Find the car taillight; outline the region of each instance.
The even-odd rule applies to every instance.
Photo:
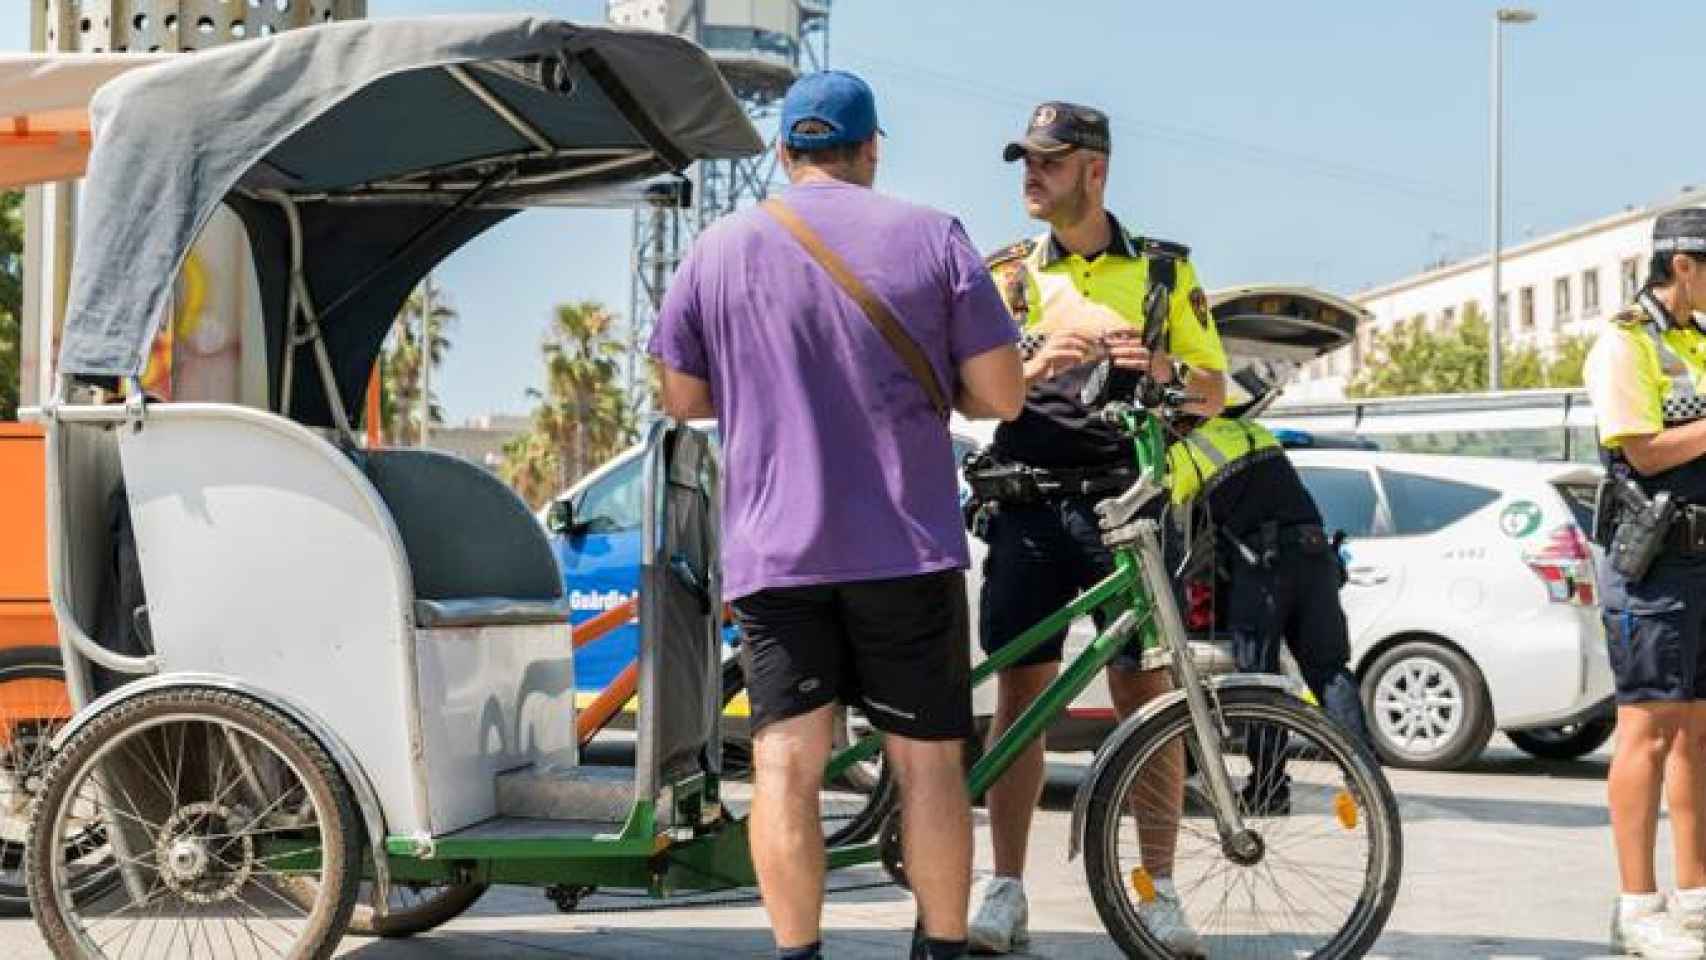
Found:
[[[1194,632],[1211,631],[1214,625],[1214,613],[1213,590],[1211,581],[1200,579],[1186,580],[1185,589],[1186,608],[1185,615],[1185,623],[1187,630]]]
[[[1597,602],[1591,547],[1576,524],[1568,523],[1552,531],[1542,549],[1525,554],[1524,560],[1547,587],[1549,601],[1591,607]]]

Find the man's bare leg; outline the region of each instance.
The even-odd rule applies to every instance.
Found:
[[[1141,857],[1145,869],[1155,878],[1169,878],[1173,874],[1178,828],[1183,809],[1186,772],[1185,754],[1182,743],[1174,743],[1158,755],[1133,800],[1133,811],[1138,820]],[[1117,713],[1122,720],[1136,712],[1149,702],[1173,689],[1170,675],[1166,669],[1135,671],[1111,666],[1106,672],[1111,699]]]
[[[1040,800],[1046,773],[1043,736],[1022,750],[1004,773],[988,789],[985,799],[990,822],[995,873],[1002,877],[1023,878],[1032,818]],[[1013,667],[997,674],[998,701],[987,741],[991,745],[1008,730],[1058,674],[1057,662],[1036,665]]]
[[[751,856],[778,947],[784,950],[807,946],[819,940],[826,856],[819,813],[819,792],[832,744],[834,704],[763,726],[754,736],[754,782],[752,808],[749,818]]]
[[[969,798],[965,788],[962,741],[917,741],[890,734],[885,737],[885,749],[899,776],[902,817],[903,854],[907,875],[918,904],[925,936],[935,940],[962,941],[966,939],[972,853],[972,828]]]

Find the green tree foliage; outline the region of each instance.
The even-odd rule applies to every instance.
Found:
[[[20,394],[20,379],[23,273],[23,193],[14,191],[0,193],[0,420],[12,420],[16,418]]]
[[[637,421],[623,384],[624,342],[615,334],[615,316],[599,302],[584,301],[556,307],[542,347],[546,375],[544,391],[529,391],[536,403],[529,432],[505,445],[500,475],[528,502],[536,507],[621,450],[637,437]]]
[[[387,345],[380,355],[380,398],[382,430],[386,442],[394,444],[417,443],[420,435],[420,401],[422,382],[422,330],[427,331],[432,369],[436,372],[441,366],[451,344],[446,332],[458,318],[457,312],[448,304],[444,292],[429,275],[414,290],[399,311]],[[443,411],[437,403],[435,389],[429,401],[429,416],[433,424],[443,423]]]
[[[1490,337],[1487,322],[1478,310],[1468,309],[1457,326],[1444,331],[1428,330],[1423,317],[1418,316],[1376,336],[1372,349],[1346,388],[1347,395],[1354,398],[1486,391],[1487,387]],[[1548,355],[1529,345],[1513,348],[1507,343],[1503,358],[1502,385],[1505,390],[1581,386],[1581,367],[1592,338],[1573,336],[1560,339]]]

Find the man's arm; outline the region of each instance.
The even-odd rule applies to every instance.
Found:
[[[1626,435],[1621,438],[1621,449],[1632,467],[1643,476],[1651,476],[1677,467],[1706,455],[1706,419],[1646,435]]]
[[[962,361],[958,366],[959,388],[954,407],[968,419],[999,419],[1005,421],[1015,419],[1022,410],[1026,388],[1025,377],[1018,350],[1009,344],[985,351]]]
[[[717,413],[714,405],[710,382],[663,365],[661,381],[661,406],[668,416],[681,421],[716,417]]]

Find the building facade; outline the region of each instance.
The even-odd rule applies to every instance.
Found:
[[[1501,296],[1507,356],[1514,349],[1532,345],[1545,354],[1562,338],[1595,335],[1603,319],[1631,300],[1646,275],[1653,220],[1662,212],[1681,207],[1706,205],[1706,196],[1688,191],[1666,202],[1629,210],[1505,249],[1501,259]],[[1349,296],[1374,316],[1352,344],[1304,367],[1285,396],[1286,403],[1343,399],[1345,386],[1369,356],[1376,336],[1403,322],[1418,321],[1433,331],[1449,331],[1470,314],[1487,315],[1489,260],[1485,256],[1433,269]]]

